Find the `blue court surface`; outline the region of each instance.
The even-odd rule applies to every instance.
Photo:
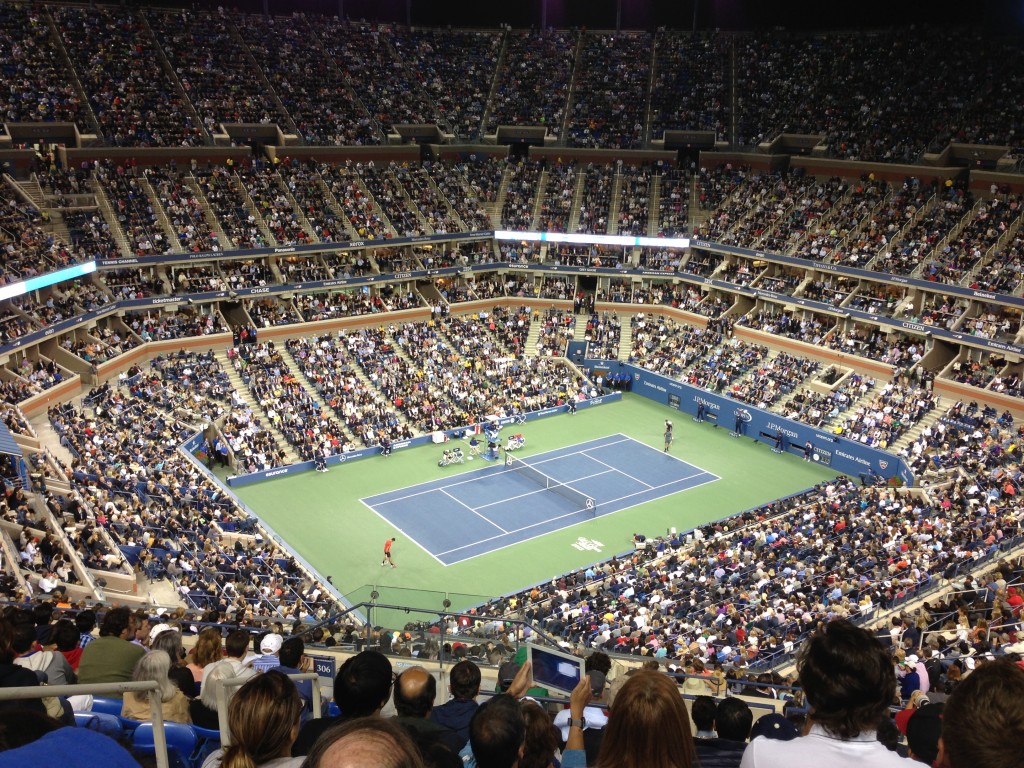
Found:
[[[443,564],[450,565],[602,516],[721,479],[714,474],[623,435],[617,434],[524,458],[525,463],[572,490],[550,491],[529,474],[498,464],[363,499],[362,502]],[[583,498],[592,497],[596,508],[586,510]],[[566,498],[578,492],[578,499]]]

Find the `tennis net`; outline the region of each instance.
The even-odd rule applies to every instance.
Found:
[[[553,478],[511,454],[507,452],[505,462],[506,468],[514,471],[542,487],[559,495],[577,505],[577,510],[596,514],[596,503],[595,499]]]

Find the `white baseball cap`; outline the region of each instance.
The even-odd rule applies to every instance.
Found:
[[[272,633],[267,635],[261,640],[260,647],[261,652],[265,654],[276,654],[282,646],[283,640],[281,636],[275,633]]]

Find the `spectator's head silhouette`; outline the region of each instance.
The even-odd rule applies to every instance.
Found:
[[[347,718],[363,717],[377,713],[385,706],[391,694],[392,678],[392,667],[387,657],[376,651],[364,651],[346,660],[338,672],[335,681],[334,698],[343,715]]]
[[[1024,740],[1024,669],[1006,660],[982,664],[960,683],[947,701],[943,714],[938,761],[952,768],[1007,768],[1021,765],[1020,747]]]
[[[798,660],[799,679],[808,701],[811,720],[836,738],[847,740],[855,738],[862,733],[875,730],[878,720],[892,701],[897,685],[891,658],[879,641],[868,632],[845,620],[835,620],[823,626],[803,645]]]
[[[651,670],[641,669],[630,676],[616,695],[604,735],[597,765],[602,768],[688,768],[696,763],[695,749],[690,727],[690,719],[679,691],[674,681],[662,673]]]
[[[330,729],[316,743],[303,764],[306,768],[423,768],[424,763],[417,748],[410,737],[400,726],[388,720],[374,717],[365,717],[352,720]]]
[[[525,722],[519,703],[509,694],[500,694],[495,696],[477,710],[470,724],[470,743],[478,768],[511,768],[516,765],[524,747],[525,731]]]

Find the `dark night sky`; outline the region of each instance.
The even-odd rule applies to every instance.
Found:
[[[926,3],[873,0],[851,3],[793,0],[773,3],[762,0],[621,0],[621,27],[627,29],[652,29],[662,25],[681,30],[693,27],[694,3],[698,4],[697,23],[698,29],[759,29],[775,27],[794,29],[849,29],[903,26],[915,23],[931,23],[945,25],[986,23],[995,30],[1024,29],[1024,0],[986,0],[974,5],[938,0]],[[252,12],[262,12],[264,1],[272,14],[285,14],[297,11],[335,15],[341,6],[350,18],[404,23],[410,7],[413,24],[428,26],[494,27],[503,22],[520,28],[540,25],[542,3],[546,3],[547,25],[564,28],[584,25],[593,29],[615,29],[618,0],[376,0],[241,0],[214,2],[198,1],[204,5],[222,5]]]

